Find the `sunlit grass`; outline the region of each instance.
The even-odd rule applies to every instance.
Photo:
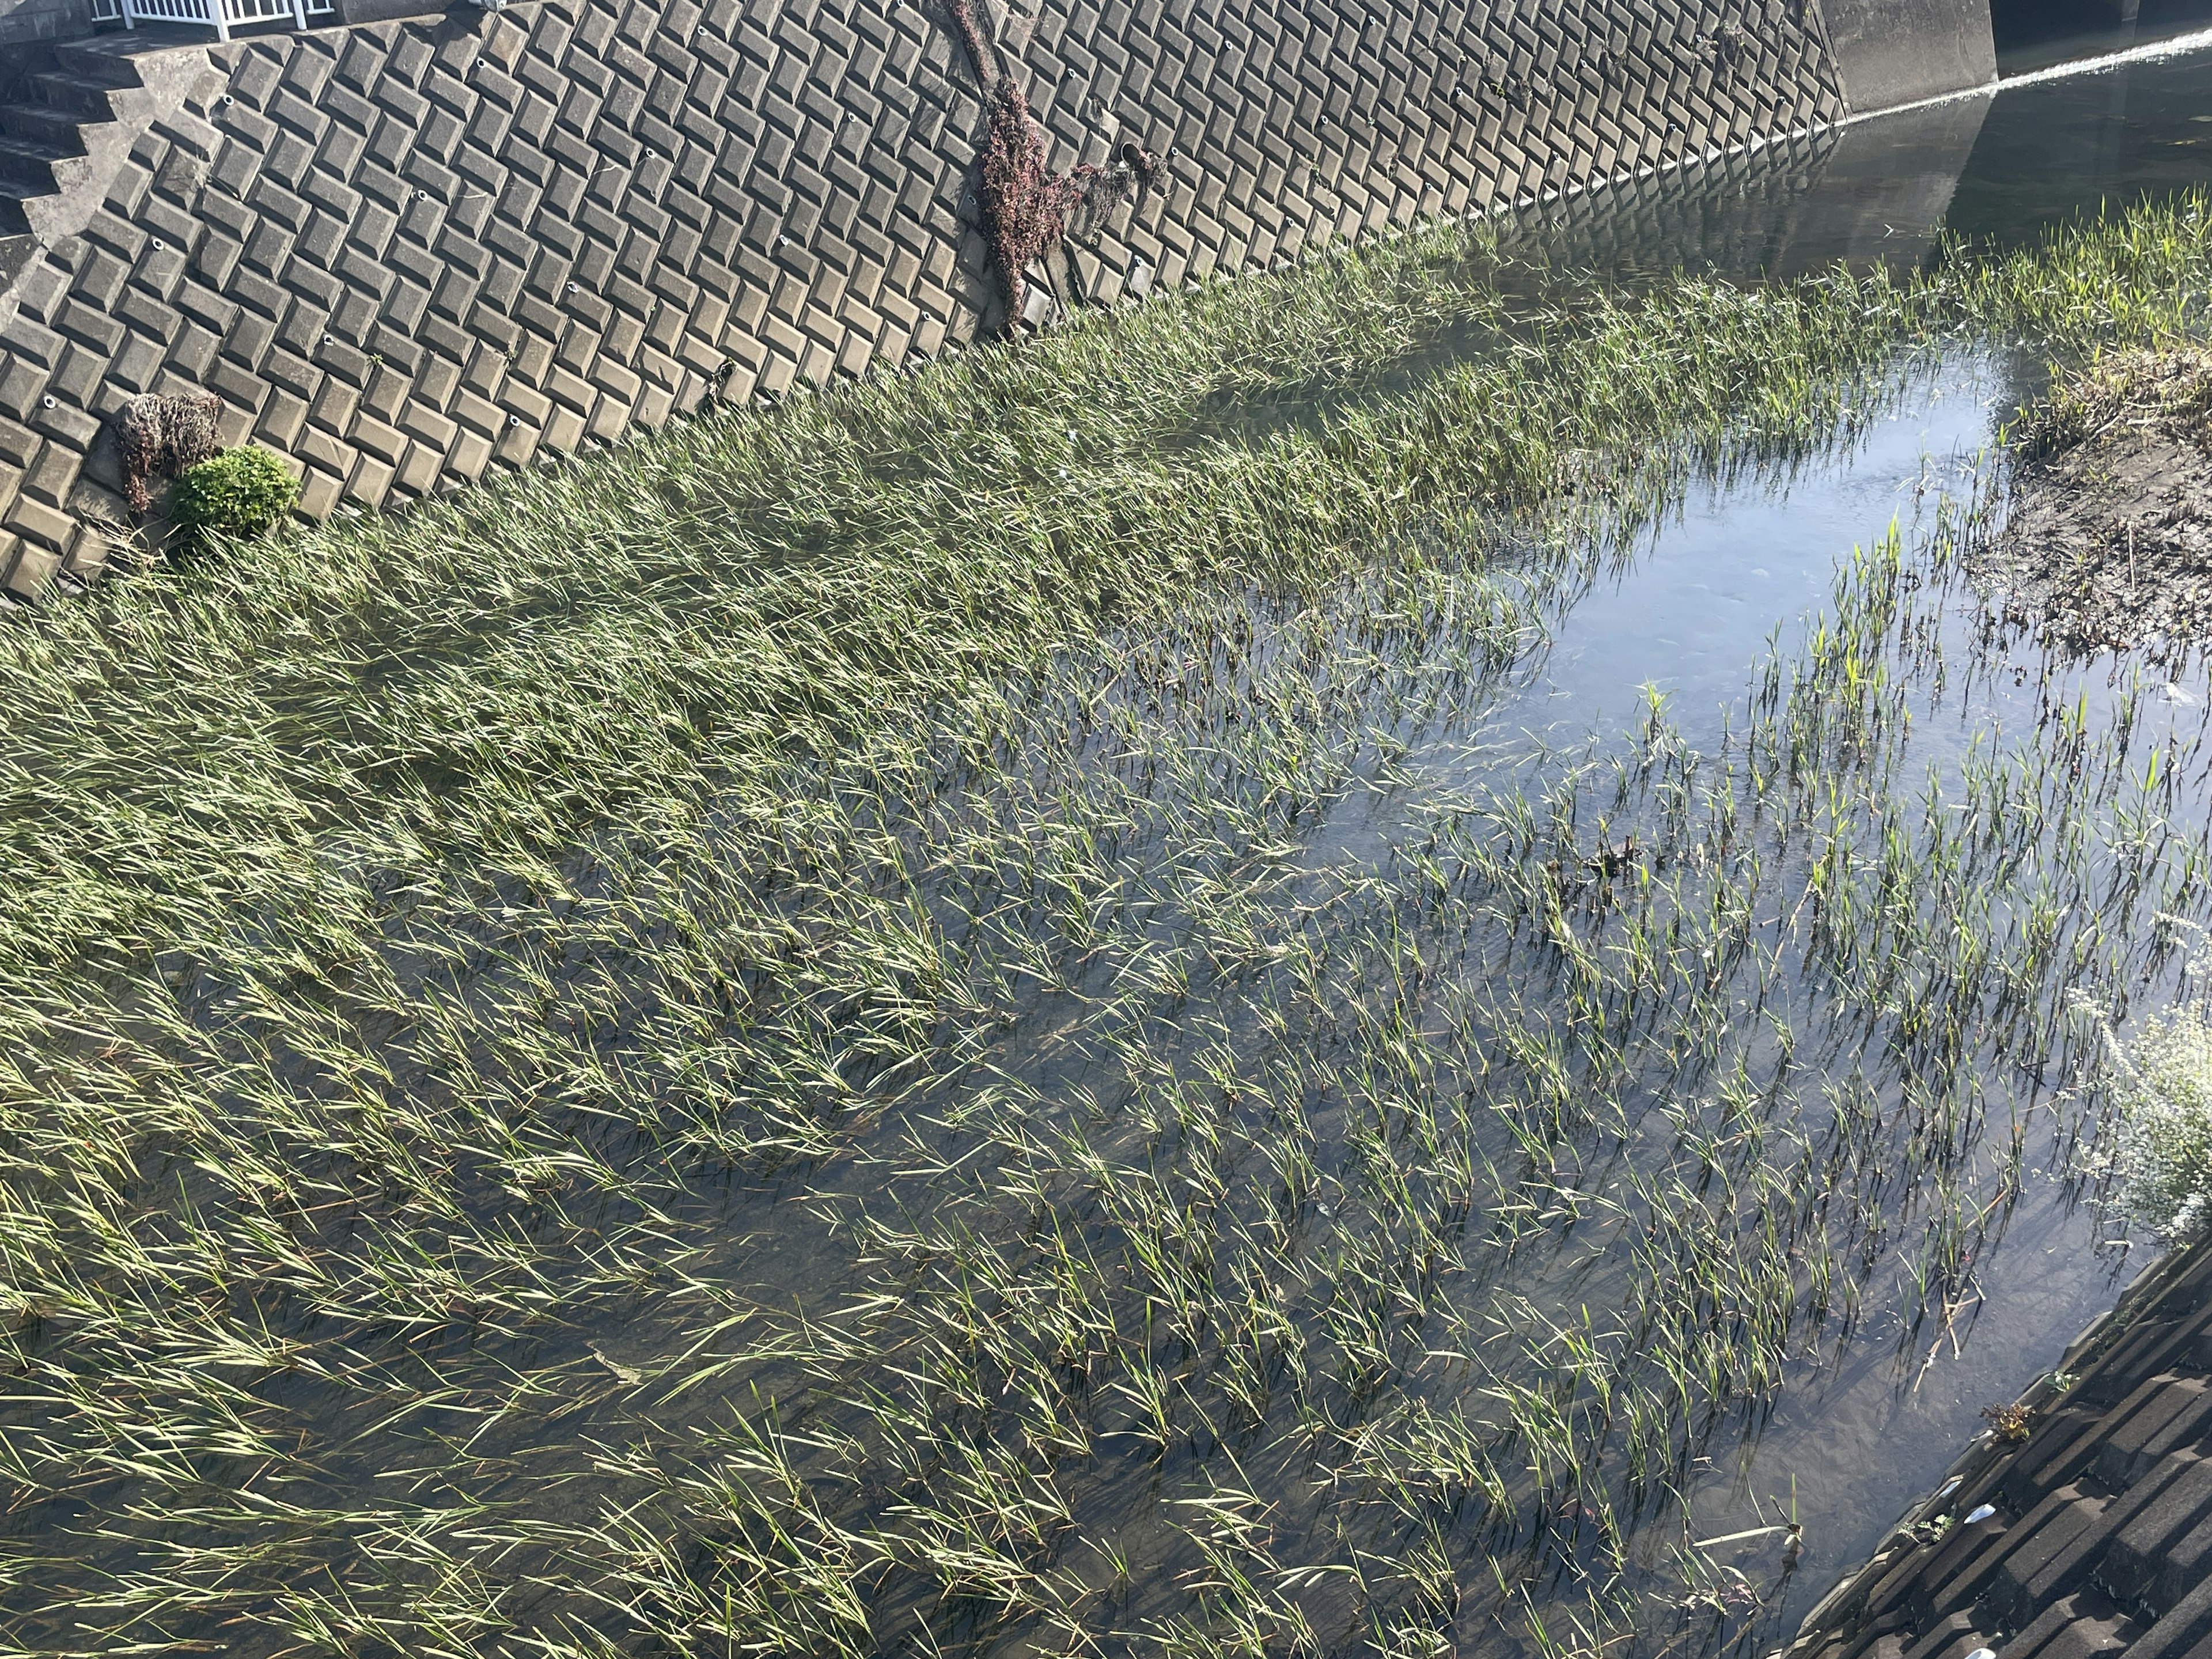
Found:
[[[1440,230],[766,411],[732,411],[398,517],[351,520],[151,573],[2,631],[0,1249],[9,1322],[0,1452],[13,1503],[0,1578],[22,1650],[774,1655],[921,1648],[1428,1652],[1498,1640],[1549,1650],[1738,1612],[1739,1582],[1692,1553],[1654,1565],[1698,1449],[1882,1309],[1923,1337],[1947,1326],[2016,1188],[2027,1128],[1989,1071],[2058,1050],[2066,988],[2118,994],[2151,966],[2130,918],[2197,904],[2206,873],[2187,743],[2147,773],[2134,717],[2054,709],[2047,732],[1929,780],[1908,750],[1913,700],[1944,674],[1931,587],[1990,510],[1977,496],[1845,564],[1824,624],[1755,678],[1723,752],[1698,755],[1656,702],[1642,729],[1565,757],[1487,732],[1484,718],[1581,586],[1705,479],[1818,461],[1891,398],[1941,339],[2031,336],[2057,355],[2191,329],[2212,262],[2203,210],[2189,203],[1913,280],[1837,276],[1765,292],[1686,280],[1647,298],[1508,307],[1472,234]],[[1432,371],[1389,372],[1443,332],[1471,343]]]

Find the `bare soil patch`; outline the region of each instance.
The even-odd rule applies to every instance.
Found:
[[[2015,489],[2008,520],[1987,555],[1985,575],[2008,586],[2052,646],[2081,653],[2212,636],[2212,351],[2130,352],[2106,359],[2069,379],[2025,413],[2014,428]]]

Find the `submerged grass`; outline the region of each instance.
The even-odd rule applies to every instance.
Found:
[[[1826,623],[1759,678],[1722,753],[1698,755],[1656,705],[1644,731],[1565,757],[1485,732],[1485,715],[1592,571],[1629,551],[1695,481],[1820,459],[1896,393],[1915,352],[1952,334],[2080,347],[2192,331],[2212,268],[2205,208],[2189,200],[1936,272],[1508,307],[1471,233],[1439,230],[766,411],[727,412],[470,496],[283,538],[251,561],[161,570],[0,633],[11,728],[0,750],[0,1205],[6,1651],[614,1655],[1165,1649],[1177,1653],[1577,1650],[1736,1638],[1772,1587],[1698,1551],[1681,1520],[1694,1460],[1875,1318],[1911,1358],[1952,1329],[2045,1127],[2011,1104],[2019,1069],[2063,1064],[2064,991],[2119,996],[2159,965],[2128,921],[2202,902],[2197,743],[2168,733],[2148,772],[2135,710],[2048,709],[2045,739],[1910,775],[1910,716],[1946,684],[1936,573],[1987,526],[1979,498],[1846,566]],[[1376,372],[1448,327],[1490,346],[1404,385]],[[1257,430],[1224,409],[1323,397],[1330,415]]]

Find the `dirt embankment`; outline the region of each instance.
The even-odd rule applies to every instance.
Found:
[[[2007,524],[1985,556],[1988,577],[2007,586],[2053,647],[2081,653],[2212,637],[2212,352],[2182,350],[2116,356],[2069,380],[2027,410],[2012,429],[2016,485]]]

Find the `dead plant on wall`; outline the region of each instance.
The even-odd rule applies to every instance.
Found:
[[[150,481],[157,476],[170,476],[216,454],[222,447],[216,426],[222,406],[217,395],[200,390],[170,395],[143,393],[126,403],[115,416],[125,497],[132,509],[142,514],[151,507]]]
[[[983,36],[970,0],[944,0],[983,92],[988,117],[980,192],[986,236],[1005,297],[1007,332],[1017,330],[1027,307],[1027,269],[1060,248],[1073,222],[1091,222],[1124,200],[1143,201],[1157,174],[1159,159],[1134,143],[1122,145],[1116,163],[1107,168],[1085,163],[1064,176],[1046,171],[1044,134],[1019,83],[1000,67],[995,49]]]

